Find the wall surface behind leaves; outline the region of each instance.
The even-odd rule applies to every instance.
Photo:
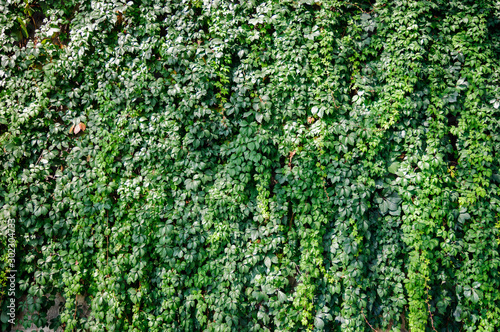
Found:
[[[19,324],[88,331],[352,331],[498,331],[500,327],[499,188],[500,114],[500,7],[497,1],[313,1],[149,0],[122,2],[117,0],[69,1],[16,0],[0,2],[0,209],[2,249],[0,263],[4,272],[8,270],[7,220],[15,220],[17,313],[28,312]],[[55,302],[57,293],[66,299],[58,317],[48,321],[46,312]],[[1,283],[2,329],[8,329],[6,284]],[[83,310],[77,299],[84,297],[89,308]]]

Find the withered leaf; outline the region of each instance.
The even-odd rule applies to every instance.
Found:
[[[86,127],[87,126],[83,123],[79,123],[79,124],[75,126],[74,130],[74,134],[78,134],[81,131],[85,131]]]

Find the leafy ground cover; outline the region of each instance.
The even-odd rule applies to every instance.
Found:
[[[16,220],[17,298],[27,297],[17,308],[34,313],[23,322],[80,331],[371,331],[375,329],[422,331],[496,331],[500,330],[499,187],[500,113],[500,7],[496,1],[256,1],[204,0],[176,1],[53,1],[14,0],[0,3],[0,217],[4,234],[7,220]],[[48,323],[44,312],[60,292],[66,300],[59,317]],[[84,295],[92,311],[89,317],[75,303]],[[8,296],[1,292],[2,312],[7,312]],[[2,272],[7,270],[6,252],[2,251]],[[6,316],[2,315],[2,328],[8,328]]]

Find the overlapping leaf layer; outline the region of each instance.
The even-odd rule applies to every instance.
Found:
[[[63,326],[65,331],[293,331],[302,330],[349,331],[498,331],[500,327],[499,188],[500,112],[500,7],[497,1],[303,1],[158,1],[52,1],[13,0],[0,3],[0,189],[2,229],[6,233],[5,220],[16,219],[18,310],[29,309],[23,324]],[[58,319],[48,323],[45,314],[59,292],[67,300]],[[76,295],[85,296],[92,312],[86,315],[77,305]],[[6,312],[7,296],[2,294],[2,312]]]

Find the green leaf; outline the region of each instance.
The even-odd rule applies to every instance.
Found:
[[[7,323],[9,319],[9,317],[5,311],[2,311],[0,318],[2,323]]]
[[[28,34],[26,26],[24,21],[21,17],[17,17],[17,21],[20,23],[21,29],[25,38],[28,38],[29,35]]]
[[[267,268],[270,268],[272,264],[272,261],[271,260],[267,255],[264,260],[264,264],[265,264]]]
[[[324,322],[320,317],[316,316],[314,320],[315,327],[318,329],[323,329],[324,327]]]
[[[463,224],[465,221],[471,219],[471,217],[469,213],[463,212],[465,213],[460,213],[458,219],[459,222]]]
[[[389,166],[388,171],[391,173],[396,174],[396,173],[398,170],[400,166],[400,162],[394,162]]]
[[[454,314],[453,312],[453,316],[454,316],[456,321],[459,322],[463,319],[461,318],[462,314],[462,309],[460,305],[458,305],[455,309]]]
[[[278,301],[283,302],[287,301],[287,297],[285,293],[284,293],[279,290],[278,291],[277,293],[278,297]]]

